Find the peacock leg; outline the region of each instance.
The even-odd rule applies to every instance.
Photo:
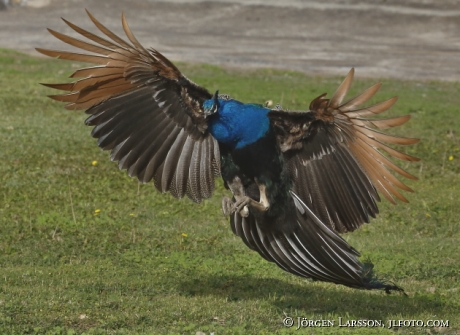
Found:
[[[240,203],[243,199],[250,198],[245,195],[244,187],[241,179],[237,176],[235,176],[232,181],[227,183],[235,199],[235,203],[229,198],[225,196],[222,200],[222,210],[225,215],[229,215],[237,211],[239,212],[242,217],[246,217],[249,215],[249,211],[246,205],[239,206],[239,208],[236,207],[235,204]]]
[[[258,186],[260,194],[260,199],[259,203],[263,205],[263,211],[269,210],[270,204],[267,197],[266,190],[266,185],[262,183],[259,183],[258,179],[256,177],[255,181]]]
[[[266,193],[266,187],[264,183],[259,183],[257,179],[255,181],[259,189],[260,195],[260,201],[258,202],[245,194],[243,185],[239,177],[235,177],[231,183],[227,183],[235,198],[235,202],[232,204],[231,213],[239,212],[241,216],[245,217],[249,215],[248,206],[262,212],[268,210],[270,205]],[[228,210],[229,202],[223,199],[223,209],[224,213]],[[224,210],[224,208],[224,201],[226,206]]]

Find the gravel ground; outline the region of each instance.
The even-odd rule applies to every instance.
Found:
[[[88,8],[98,19],[116,32],[122,34],[120,15],[124,11],[133,32],[144,45],[154,47],[173,60],[208,63],[246,68],[269,67],[300,71],[310,74],[345,75],[351,67],[355,67],[359,77],[385,77],[420,80],[460,81],[460,0],[373,0],[369,1],[349,0],[310,1],[304,0],[216,0],[212,1],[184,0],[161,1],[153,0],[107,0],[103,1],[77,0],[16,0],[11,2],[7,10],[0,10],[0,47],[10,48],[37,55],[34,47],[63,49],[63,45],[46,31],[46,26],[67,34],[72,32],[59,18],[63,17],[87,29],[94,29],[83,9]]]

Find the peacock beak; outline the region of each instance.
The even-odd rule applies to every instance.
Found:
[[[205,108],[203,112],[204,112],[204,117],[207,118],[207,117],[216,113],[217,113],[219,107],[218,94],[219,91],[217,90],[213,96],[212,99],[214,102],[210,108]]]
[[[214,110],[214,106],[213,104],[212,108],[208,108],[204,109],[203,114],[205,119],[210,116],[214,114],[215,114],[216,111]]]

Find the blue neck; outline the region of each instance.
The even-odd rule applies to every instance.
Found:
[[[270,122],[267,116],[269,109],[263,107],[255,104],[244,104],[235,100],[219,100],[220,105],[216,114],[210,116],[209,130],[214,137],[220,142],[225,144],[233,148],[241,148],[255,142],[264,136],[268,131]]]

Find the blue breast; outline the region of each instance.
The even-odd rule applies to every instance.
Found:
[[[219,100],[220,106],[217,113],[210,118],[209,129],[211,133],[218,141],[227,145],[233,148],[241,148],[255,142],[266,134],[269,128],[270,123],[267,114],[270,110],[255,104],[244,104],[235,100]]]

